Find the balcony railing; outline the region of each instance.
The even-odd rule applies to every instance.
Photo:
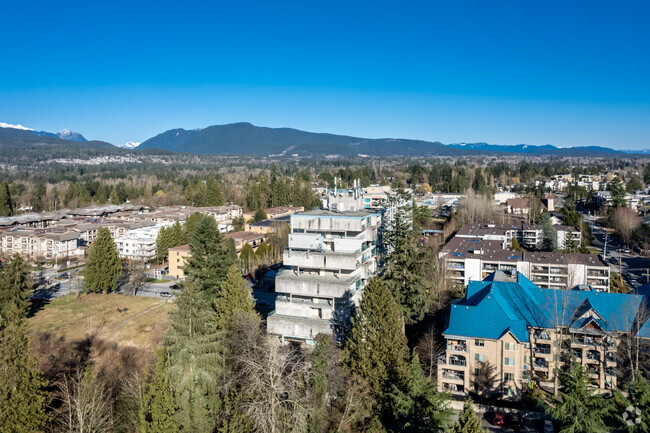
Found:
[[[438,355],[438,365],[446,365],[446,353],[445,353]]]
[[[536,354],[549,354],[551,353],[551,349],[550,346],[536,346],[533,348],[533,352]]]
[[[549,362],[540,358],[536,358],[534,362],[534,366],[538,368],[546,368],[546,370],[549,366]]]
[[[449,360],[449,365],[458,366],[466,366],[467,364],[466,359],[452,356]]]
[[[545,340],[550,341],[550,336],[547,332],[541,331],[543,332],[535,332],[534,334],[534,338],[540,340]]]
[[[466,344],[451,343],[447,343],[447,350],[459,352],[468,352],[468,348]]]
[[[455,380],[459,380],[463,381],[464,379],[464,375],[462,372],[458,372],[449,370],[443,370],[442,374],[443,378]]]

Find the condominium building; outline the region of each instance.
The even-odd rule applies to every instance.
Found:
[[[520,272],[540,287],[560,289],[571,289],[577,286],[587,285],[598,291],[608,292],[610,288],[610,268],[598,255],[573,253],[569,254],[542,252],[513,251],[504,248],[505,239],[485,240],[470,238],[455,237],[440,251],[439,256],[443,261],[451,279],[457,283],[464,286],[468,285],[470,281],[480,281],[496,270]]]
[[[479,376],[491,368],[495,379],[488,393],[499,394],[505,398],[519,399],[531,381],[549,390],[553,390],[555,373],[570,366],[574,360],[586,367],[596,388],[611,389],[617,385],[617,369],[624,356],[619,350],[621,337],[631,334],[643,339],[650,338],[650,323],[641,312],[647,300],[640,295],[605,293],[586,290],[567,290],[545,289],[534,284],[519,272],[495,271],[483,281],[470,281],[465,299],[452,303],[448,325],[443,333],[446,343],[446,350],[438,359],[438,389],[466,395],[469,390],[477,389]]]
[[[84,256],[85,250],[81,246],[77,233],[64,229],[33,229],[14,228],[0,231],[0,247],[2,255],[9,257],[18,254],[29,260],[44,260],[51,261],[64,260],[73,257],[79,257]]]
[[[275,282],[276,292],[275,309],[267,318],[267,328],[269,333],[278,335],[282,338],[311,342],[318,333],[337,334],[333,328],[348,321],[352,304],[357,304],[367,281],[377,272],[376,253],[378,231],[381,221],[381,212],[377,210],[363,209],[362,194],[360,187],[352,190],[336,190],[328,194],[326,203],[330,209],[313,210],[291,214],[291,230],[288,247],[284,250],[284,268],[278,272]]]
[[[524,224],[477,224],[466,224],[461,227],[455,236],[457,238],[466,238],[488,240],[501,240],[503,244],[503,248],[508,248],[513,238],[517,240],[520,245],[526,248],[535,249],[541,246],[543,238],[543,226]],[[557,246],[560,250],[565,247],[567,239],[572,239],[579,245],[581,241],[581,232],[574,227],[556,224],[558,225],[554,225],[557,235]]]
[[[147,262],[154,261],[157,255],[157,247],[156,240],[159,232],[162,228],[171,226],[170,222],[153,226],[143,227],[131,230],[125,235],[115,239],[116,246],[120,257],[132,260]]]
[[[180,279],[185,279],[184,268],[185,262],[188,257],[190,257],[190,251],[189,244],[179,246],[168,249],[168,253],[169,275],[175,278]]]

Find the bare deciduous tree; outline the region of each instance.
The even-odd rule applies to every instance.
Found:
[[[73,433],[98,433],[111,432],[115,426],[115,418],[113,412],[113,400],[104,386],[93,378],[92,372],[88,370],[84,371],[80,370],[69,376],[64,376],[58,384],[61,407],[58,411],[59,431]]]
[[[641,225],[641,220],[635,211],[628,207],[618,207],[613,211],[611,218],[612,224],[614,228],[623,239],[627,246],[636,231]]]
[[[461,201],[459,205],[458,214],[460,220],[462,224],[481,223],[493,222],[499,218],[500,214],[499,210],[491,198],[477,193],[470,189],[466,192],[466,196]]]

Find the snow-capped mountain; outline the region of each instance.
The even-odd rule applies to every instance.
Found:
[[[33,129],[26,127],[22,125],[16,125],[0,122],[0,128],[7,128],[18,129],[22,130],[33,131]]]
[[[57,133],[53,133],[45,131],[35,131],[31,130],[30,132],[39,136],[45,137],[58,138],[71,141],[82,142],[88,142],[83,135],[77,132],[72,131],[64,129]]]
[[[116,146],[121,148],[132,149],[138,147],[141,143],[139,142],[129,141],[123,144],[117,144]]]

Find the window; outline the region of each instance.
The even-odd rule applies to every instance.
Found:
[[[514,381],[514,373],[504,373],[504,380],[507,381]]]
[[[511,389],[513,388],[505,387],[502,390],[502,395],[506,397],[513,397],[514,395],[514,391]]]
[[[474,371],[474,375],[478,376],[479,374],[480,376],[480,368],[475,368]]]
[[[475,342],[475,346],[482,347],[484,347],[485,341],[482,339],[476,339]]]
[[[515,364],[515,359],[512,357],[505,357],[504,360],[504,365],[509,366],[514,366]]]
[[[475,361],[480,362],[484,362],[484,355],[482,354],[477,354],[479,353],[475,354]]]
[[[524,358],[524,362],[525,364],[529,364],[531,363],[531,359],[530,355],[525,355]]]
[[[514,351],[515,349],[515,343],[513,342],[505,342],[504,345],[505,350],[508,351]]]

